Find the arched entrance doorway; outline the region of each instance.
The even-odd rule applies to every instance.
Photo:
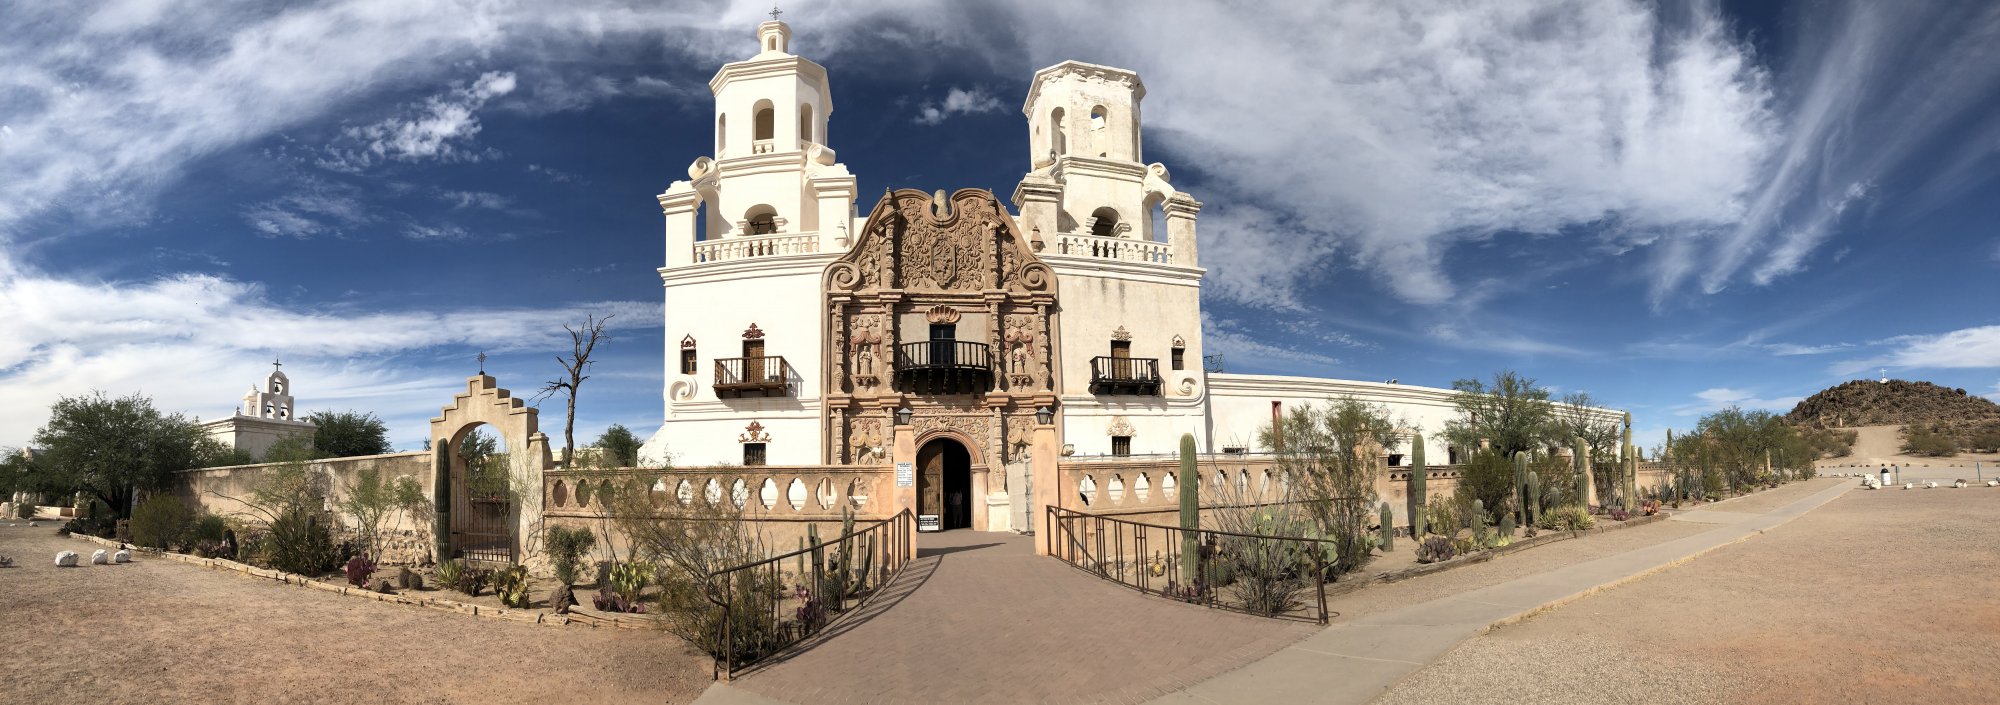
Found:
[[[512,563],[515,559],[513,498],[516,494],[514,470],[505,438],[484,423],[469,425],[446,445],[446,459],[449,465],[451,556],[474,560]]]
[[[970,528],[972,524],[971,507],[972,499],[971,462],[969,451],[956,440],[949,438],[936,438],[924,444],[918,451],[917,508],[919,515],[935,515],[939,517],[939,529],[944,530]]]

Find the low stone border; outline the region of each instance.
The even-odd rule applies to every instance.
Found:
[[[448,599],[379,593],[363,588],[331,583],[273,569],[266,569],[226,559],[200,557],[155,549],[134,547],[125,543],[94,536],[72,533],[70,537],[113,548],[123,548],[148,555],[215,570],[233,571],[249,577],[265,579],[341,595],[388,603],[408,605],[499,620],[557,626],[572,624],[595,626],[606,624],[625,627],[619,620],[596,617],[577,617],[534,610],[488,607]],[[645,615],[626,615],[630,617],[641,617]]]
[[[1419,565],[1378,574],[1369,578],[1335,583],[1328,586],[1328,596],[1341,595],[1360,590],[1370,585],[1392,583],[1446,571],[1462,566],[1490,561],[1495,557],[1558,541],[1639,526],[1666,520],[1670,515],[1664,511],[1655,515],[1635,517],[1623,522],[1612,521],[1607,518],[1596,523],[1592,528],[1575,532],[1551,530],[1535,537],[1516,540],[1507,545],[1436,563]]]

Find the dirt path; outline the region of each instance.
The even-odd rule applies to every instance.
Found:
[[[0,526],[0,554],[14,557],[17,566],[0,570],[0,630],[9,635],[0,681],[0,701],[28,703],[288,702],[295,703],[532,703],[689,702],[710,682],[709,661],[676,638],[660,633],[511,623],[363,600],[142,557],[132,564],[58,569],[52,563],[56,551],[76,550],[86,562],[96,545],[56,536],[47,524],[37,528]]]
[[[1765,535],[1717,551],[1699,560],[1467,642],[1388,693],[1380,702],[1720,702],[1743,703],[1854,702],[1882,703],[2000,702],[2000,682],[1989,676],[2000,666],[2000,607],[1990,599],[2000,584],[2000,524],[1991,519],[2000,506],[2000,489],[1854,491]]]

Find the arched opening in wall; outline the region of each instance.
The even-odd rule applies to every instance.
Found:
[[[1101,130],[1105,128],[1107,124],[1107,112],[1105,106],[1099,105],[1093,107],[1090,113],[1090,129],[1094,131]]]
[[[920,517],[935,516],[940,531],[971,527],[971,468],[969,451],[957,441],[947,438],[936,438],[924,444],[917,454],[917,463],[920,469],[917,490],[918,513]]]
[[[1142,208],[1146,216],[1144,238],[1150,241],[1164,242],[1168,241],[1168,235],[1163,206],[1165,198],[1162,194],[1154,193],[1148,195],[1142,202]]]
[[[760,142],[774,139],[775,112],[771,102],[767,100],[762,100],[757,103],[754,111],[753,132],[753,139]]]
[[[1115,237],[1118,233],[1119,215],[1116,209],[1107,206],[1099,208],[1092,212],[1093,221],[1091,227],[1091,234],[1100,237]]]
[[[800,108],[799,129],[799,139],[802,143],[814,141],[814,126],[812,105],[803,103]]]
[[[777,38],[774,36],[769,36],[766,40],[766,51],[777,51]]]
[[[715,144],[714,150],[716,158],[720,159],[725,155],[727,143],[726,121],[726,114],[718,116],[716,125]]]
[[[514,470],[505,439],[492,428],[482,423],[466,427],[450,445],[451,543],[453,556],[475,560],[512,562],[514,558],[513,543],[512,500],[514,488]],[[587,495],[580,483],[575,496],[580,506]]]
[[[1059,107],[1052,110],[1050,121],[1051,125],[1052,147],[1053,154],[1058,157],[1065,155],[1067,150],[1066,133],[1064,123],[1065,113],[1063,109]]]
[[[744,216],[747,223],[746,234],[751,235],[761,235],[776,234],[778,230],[775,209],[768,205],[760,204],[749,209]]]

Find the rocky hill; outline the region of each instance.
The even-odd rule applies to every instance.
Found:
[[[1804,399],[1784,417],[1793,425],[1827,427],[1850,427],[1892,424],[1921,424],[1951,428],[1962,428],[2000,419],[2000,405],[1966,390],[1939,386],[1928,382],[1855,380],[1829,388]]]

